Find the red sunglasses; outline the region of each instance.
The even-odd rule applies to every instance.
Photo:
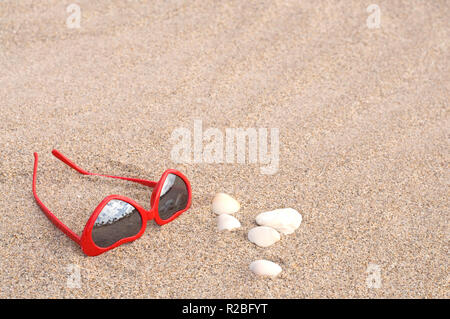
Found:
[[[120,179],[135,182],[153,188],[150,201],[151,207],[149,212],[129,198],[118,195],[111,195],[104,198],[96,208],[88,220],[80,237],[65,225],[47,208],[37,196],[36,187],[36,179],[38,160],[38,154],[34,152],[33,193],[35,198],[41,209],[54,224],[81,247],[84,253],[89,256],[96,256],[125,243],[133,241],[143,235],[148,221],[154,219],[158,225],[163,225],[172,221],[191,206],[191,188],[188,179],[179,171],[172,169],[166,170],[158,182],[150,181],[141,179],[106,175],[87,172],[76,165],[57,150],[53,150],[52,154],[57,158],[80,173],[86,175],[93,175]]]

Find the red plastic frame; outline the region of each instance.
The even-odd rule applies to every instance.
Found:
[[[33,175],[33,183],[32,187],[34,196],[41,209],[50,220],[54,224],[76,243],[79,244],[85,254],[89,256],[96,256],[125,243],[133,241],[142,236],[146,229],[147,221],[154,219],[158,225],[163,225],[171,222],[190,207],[192,198],[191,193],[191,187],[187,178],[180,172],[174,169],[170,169],[165,171],[158,182],[141,179],[91,173],[80,168],[57,150],[53,150],[52,154],[66,164],[80,173],[86,175],[94,175],[131,181],[153,188],[152,195],[150,201],[151,208],[148,212],[141,206],[131,199],[127,197],[119,195],[112,195],[105,197],[95,209],[86,224],[81,236],[76,234],[59,220],[42,202],[39,198],[36,191],[36,180],[38,160],[38,153],[33,153],[35,157]],[[97,246],[94,242],[91,235],[94,224],[103,207],[112,199],[117,199],[127,202],[136,208],[140,214],[142,219],[142,227],[138,234],[131,237],[123,238],[110,246],[105,248]],[[168,219],[162,220],[158,213],[158,208],[161,189],[168,174],[174,174],[180,177],[186,184],[188,191],[188,202],[186,208],[179,211]]]

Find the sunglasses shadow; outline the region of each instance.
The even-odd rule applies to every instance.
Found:
[[[109,186],[116,188],[121,188],[125,191],[114,192],[118,194],[116,195],[121,195],[130,198],[141,206],[148,211],[150,208],[150,200],[153,190],[153,188],[135,183],[129,181],[119,180],[112,180],[104,178],[97,176],[85,176],[85,181],[90,183],[94,183],[98,186],[105,185],[105,196],[112,195],[106,191]]]
[[[147,221],[146,231],[144,232],[160,232],[162,226],[158,225],[154,220],[151,220]]]

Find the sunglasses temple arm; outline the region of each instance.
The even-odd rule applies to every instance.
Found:
[[[79,167],[74,163],[57,150],[55,148],[52,152],[53,155],[60,160],[70,167],[82,174],[85,175],[90,175],[107,177],[112,178],[125,180],[134,182],[150,187],[155,187],[157,183],[153,181],[144,180],[142,179],[123,177],[108,175],[99,174],[95,173],[91,173]]]
[[[36,191],[36,180],[38,160],[38,154],[34,153],[35,162],[34,160],[33,180],[32,185],[33,194],[37,203],[48,218],[51,222],[70,238],[78,244],[80,244],[81,240],[79,236],[76,234],[59,220],[42,202],[39,198]]]

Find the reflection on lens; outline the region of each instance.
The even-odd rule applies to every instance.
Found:
[[[166,179],[162,188],[158,207],[158,211],[160,218],[164,220],[168,219],[176,213],[186,208],[188,201],[188,192],[187,187],[183,179],[178,176],[174,174],[169,174]]]
[[[177,176],[174,174],[171,174],[167,175],[166,179],[163,185],[160,195],[160,197],[166,194],[168,190],[170,190],[175,182]]]
[[[124,201],[113,199],[106,204],[96,219],[92,232],[92,238],[95,244],[101,247],[108,247],[121,239],[133,236],[139,233],[142,227],[142,220],[141,216],[135,207]]]

